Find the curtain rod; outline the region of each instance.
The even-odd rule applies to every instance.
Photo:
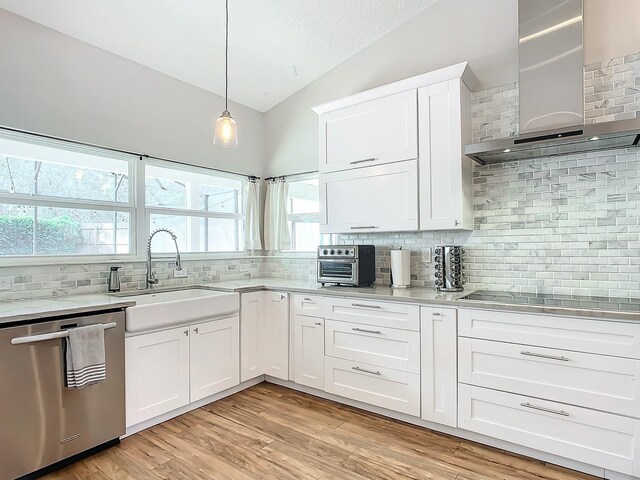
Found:
[[[1,130],[30,135],[37,137],[65,142],[78,145],[96,148],[119,153],[135,156],[142,158],[149,158],[187,166],[204,168],[218,172],[230,174],[247,177],[250,179],[260,179],[260,177],[216,168],[207,167],[200,165],[196,165],[184,162],[146,154],[129,151],[75,140],[44,134],[34,132],[5,126],[0,126],[0,130]]]
[[[303,175],[311,174],[315,173],[319,173],[319,171],[317,170],[310,170],[312,171],[301,172],[285,175],[266,177],[265,180],[267,181],[284,178]]]

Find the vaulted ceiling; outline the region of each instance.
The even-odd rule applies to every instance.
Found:
[[[260,111],[266,111],[439,0],[230,0],[229,98]],[[224,95],[224,0],[0,0],[0,7],[82,41],[213,93]]]

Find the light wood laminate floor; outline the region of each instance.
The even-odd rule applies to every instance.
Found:
[[[212,479],[242,480],[247,479],[338,479],[361,480],[369,479],[526,480],[585,480],[593,477],[410,425],[272,384],[263,383],[249,389],[146,430],[123,440],[120,444],[44,478],[51,480],[92,479],[106,480],[127,479],[177,480]]]

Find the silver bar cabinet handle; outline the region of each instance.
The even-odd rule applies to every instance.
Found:
[[[380,331],[369,330],[360,328],[352,328],[353,331],[368,333],[375,334],[382,334],[382,332]]]
[[[358,371],[375,375],[381,375],[381,372],[379,371],[372,371],[360,368],[361,367],[355,366],[351,369]]]
[[[352,306],[355,307],[367,308],[376,309],[381,309],[382,307],[378,305],[369,305],[356,303],[352,303]]]
[[[523,408],[524,407],[545,412],[563,416],[569,416],[569,413],[566,412],[561,410],[556,410],[538,406],[528,403],[522,403],[520,404]]]
[[[369,158],[355,161],[350,162],[351,165],[354,165],[369,162],[375,161],[376,159],[375,157],[371,157],[373,158]]]
[[[364,229],[374,229],[379,228],[376,226],[352,226],[349,228],[353,230]]]
[[[521,355],[528,356],[536,357],[554,360],[569,362],[569,358],[562,356],[557,356],[541,354],[527,351],[520,351]]]

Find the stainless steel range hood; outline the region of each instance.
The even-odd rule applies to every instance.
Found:
[[[465,154],[481,164],[488,164],[617,148],[638,147],[640,140],[640,119],[584,124],[583,47],[583,0],[519,0],[519,101],[520,135],[465,146]]]

